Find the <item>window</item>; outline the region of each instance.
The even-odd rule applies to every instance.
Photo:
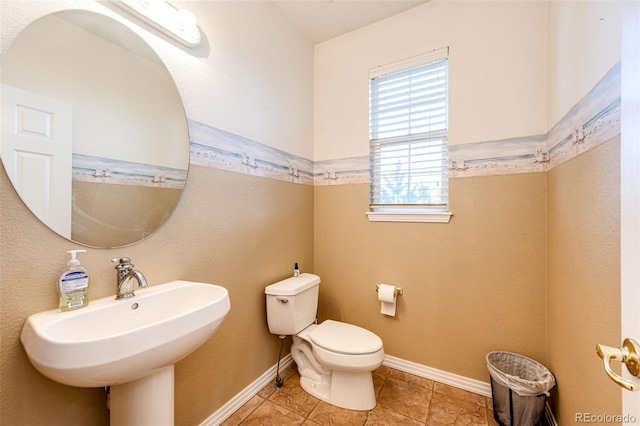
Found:
[[[375,69],[370,72],[369,98],[370,102],[370,209],[369,220],[448,222],[451,215],[448,211],[448,145],[447,141],[448,127],[448,49],[444,48],[403,62]]]

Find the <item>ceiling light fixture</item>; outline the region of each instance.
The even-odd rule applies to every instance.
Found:
[[[191,48],[198,46],[201,40],[200,32],[194,15],[189,11],[184,9],[180,10],[167,3],[165,0],[124,0],[116,1],[112,0],[113,3],[184,45]]]

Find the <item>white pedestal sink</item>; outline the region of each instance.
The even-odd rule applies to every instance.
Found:
[[[230,309],[229,295],[225,288],[216,285],[183,281],[174,281],[138,290],[135,297],[123,300],[108,297],[91,301],[88,307],[75,311],[61,313],[55,310],[30,315],[22,328],[21,340],[31,362],[38,371],[54,381],[77,387],[96,387],[111,386],[111,425],[123,426],[130,425],[173,425],[173,394],[174,386],[173,365],[199,347],[219,328]]]

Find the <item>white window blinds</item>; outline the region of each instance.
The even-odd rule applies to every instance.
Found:
[[[447,143],[448,121],[448,96],[447,92],[448,78],[448,49],[445,48],[404,62],[373,70],[370,75],[370,206],[372,211],[382,211],[390,209],[423,209],[446,210],[448,206],[448,147]]]

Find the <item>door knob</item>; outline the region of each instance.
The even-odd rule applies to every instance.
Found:
[[[618,348],[597,344],[596,349],[599,356],[603,359],[605,372],[615,382],[622,387],[630,391],[636,391],[640,389],[639,385],[629,380],[623,378],[614,373],[611,368],[611,360],[618,360],[624,363],[631,374],[636,377],[640,377],[640,359],[639,355],[640,349],[640,345],[634,339],[626,338],[622,347]]]

